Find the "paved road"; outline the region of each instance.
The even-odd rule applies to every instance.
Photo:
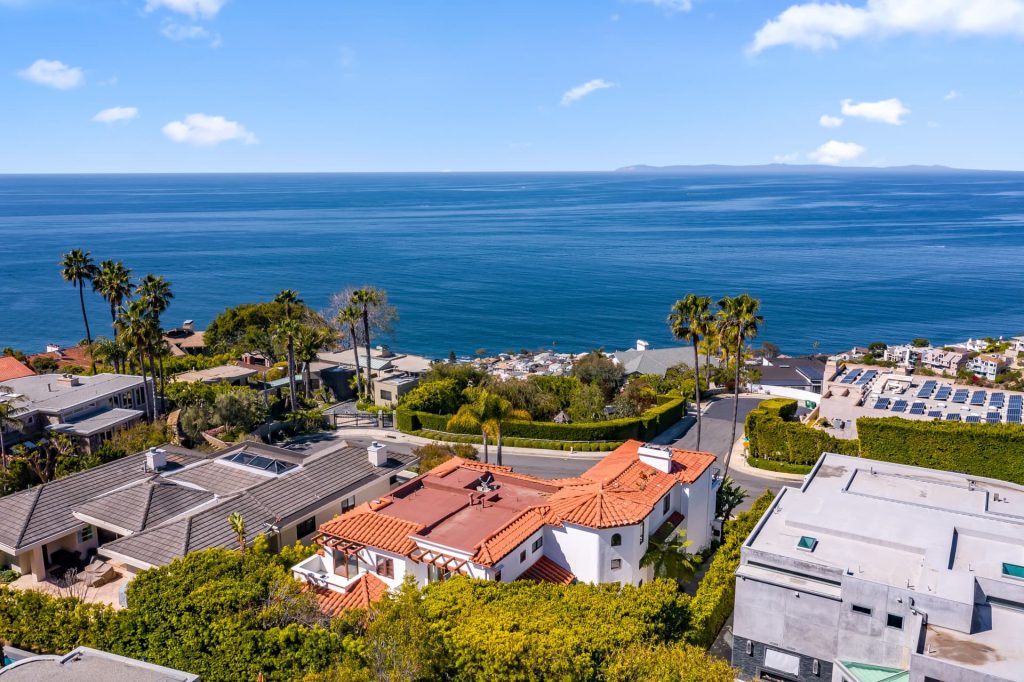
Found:
[[[732,446],[731,440],[732,420],[734,398],[729,397],[716,400],[707,407],[703,414],[702,423],[701,450],[715,454],[723,464],[726,454]],[[768,488],[776,492],[782,487],[779,482],[770,478],[730,470],[729,476],[749,493],[747,500],[736,511],[743,511],[750,507],[754,499]],[[745,417],[763,399],[757,398],[740,397],[739,402],[737,433],[737,439],[742,438]],[[696,449],[696,429],[695,424],[674,444],[678,447],[688,449]]]

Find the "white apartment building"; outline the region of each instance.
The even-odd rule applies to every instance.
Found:
[[[1024,492],[1023,486],[960,474],[825,453],[799,488],[783,488],[743,546],[737,575],[732,663],[748,678],[784,682],[889,680],[903,682],[1003,682],[1024,680]]]
[[[718,480],[714,455],[629,441],[577,478],[549,480],[514,473],[510,468],[454,458],[380,497],[320,526],[317,541],[324,550],[292,568],[296,577],[311,584],[327,613],[370,603],[411,574],[420,585],[458,575],[506,582],[521,578],[568,584],[572,582],[639,584],[652,578],[651,568],[639,565],[654,533],[666,538],[685,529],[697,552],[712,541]],[[369,457],[384,457],[382,444],[378,454]]]

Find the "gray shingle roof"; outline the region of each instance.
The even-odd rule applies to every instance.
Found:
[[[99,494],[148,478],[151,474],[144,471],[146,453],[138,453],[79,473],[0,498],[0,543],[16,551],[55,536],[68,533],[82,526],[82,522],[73,516],[72,509]],[[176,468],[201,461],[209,456],[198,452],[170,446],[163,446],[167,453],[168,468]]]
[[[268,480],[265,476],[235,467],[225,466],[214,461],[210,461],[165,477],[173,481],[188,483],[197,486],[221,496],[230,495],[260,484]]]
[[[694,348],[685,346],[642,350],[633,349],[624,351],[617,351],[612,355],[622,366],[626,375],[637,374],[657,374],[663,376],[669,368],[682,363],[688,367],[694,367]],[[718,360],[712,356],[711,361],[712,365],[717,366]],[[701,357],[701,362],[705,358]]]
[[[213,500],[215,495],[208,491],[199,490],[160,480],[155,475],[153,478],[101,496],[77,506],[74,511],[102,522],[134,532],[157,525]]]
[[[262,476],[260,484],[223,500],[220,504],[204,509],[186,519],[171,521],[114,541],[103,546],[100,553],[107,551],[151,565],[164,565],[190,552],[215,547],[236,547],[237,540],[227,521],[231,513],[238,512],[245,518],[249,540],[266,531],[266,524],[281,526],[292,524],[334,500],[339,500],[377,478],[391,475],[415,462],[416,458],[412,454],[393,453],[385,467],[370,465],[365,448],[346,447],[339,450],[308,458],[300,468],[274,478]],[[219,462],[211,462],[187,471],[212,471],[235,468]],[[182,478],[180,473],[171,478]]]

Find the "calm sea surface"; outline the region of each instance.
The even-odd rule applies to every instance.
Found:
[[[176,298],[165,319],[168,326],[190,317],[202,327],[228,305],[269,299],[280,288],[295,288],[312,307],[325,306],[331,293],[353,284],[373,283],[388,290],[401,315],[394,346],[431,355],[553,346],[567,350],[628,347],[641,337],[659,346],[671,342],[664,320],[671,302],[691,291],[717,296],[746,291],[762,300],[766,324],[761,336],[792,352],[809,351],[816,339],[825,350],[878,340],[896,342],[919,336],[946,342],[969,336],[1024,333],[1024,174],[742,174],[638,175],[619,173],[524,174],[0,176],[0,345],[34,351],[51,342],[70,344],[84,337],[75,290],[59,278],[60,254],[75,247],[91,250],[94,259],[121,259],[138,274],[159,273],[171,280]],[[94,334],[109,334],[109,315],[98,296],[88,295]]]

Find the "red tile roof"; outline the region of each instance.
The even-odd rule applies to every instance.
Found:
[[[89,354],[85,346],[75,346],[77,347],[64,348],[59,351],[53,352],[47,352],[35,354],[28,357],[29,364],[39,358],[48,357],[56,360],[59,369],[68,365],[74,365],[84,367],[90,366],[90,359]]]
[[[319,529],[322,533],[349,541],[371,546],[404,555],[412,551],[416,546],[409,536],[423,529],[423,525],[380,513],[372,508],[370,503],[365,503],[344,514],[321,525]]]
[[[343,591],[336,591],[328,588],[307,583],[303,588],[304,591],[311,591],[316,595],[318,603],[322,612],[329,617],[335,617],[348,609],[367,609],[374,603],[380,600],[388,590],[387,584],[371,573],[364,573]]]
[[[569,585],[576,581],[576,576],[565,568],[544,556],[543,556],[522,574],[519,579],[526,580],[531,580],[539,582],[548,582],[563,585]]]
[[[473,558],[475,563],[486,566],[494,566],[523,542],[537,531],[549,524],[557,524],[557,519],[551,518],[549,506],[537,506],[526,510],[480,543],[479,548]]]
[[[35,372],[15,358],[7,356],[0,356],[0,382],[24,377],[34,375]]]
[[[637,524],[652,512],[653,506],[645,492],[640,490],[614,489],[605,486],[601,483],[592,483],[585,486],[575,486],[561,490],[551,498],[551,514],[562,521],[593,528],[606,528]]]

